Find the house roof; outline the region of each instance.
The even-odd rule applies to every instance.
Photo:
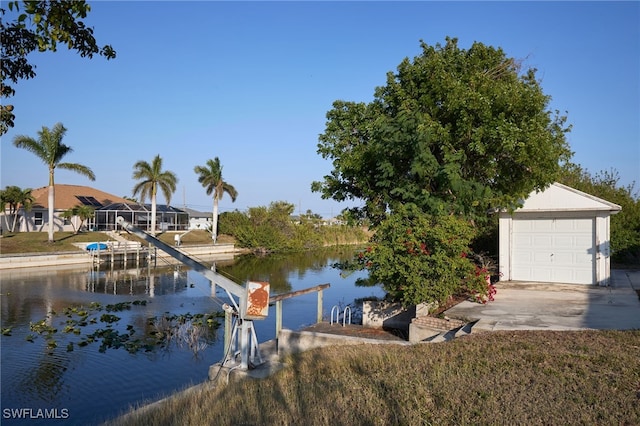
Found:
[[[543,191],[537,192],[532,192],[524,202],[523,206],[515,211],[517,212],[568,211],[608,211],[615,213],[621,210],[621,206],[559,183],[555,183]]]
[[[78,185],[55,184],[55,210],[65,210],[80,205],[89,205],[97,209],[103,206],[115,203],[125,203],[132,202],[122,198],[90,187]],[[43,208],[48,209],[48,186],[32,190],[32,194],[34,198],[33,208]]]
[[[183,210],[189,214],[189,217],[194,218],[209,218],[213,215],[212,214],[211,212],[203,212],[188,208],[185,207]]]

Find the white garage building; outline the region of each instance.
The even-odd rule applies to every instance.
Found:
[[[621,210],[620,206],[555,182],[543,192],[532,192],[525,201],[523,206],[511,213],[501,211],[499,221],[499,268],[502,281],[529,281],[559,283],[608,285],[610,277],[610,216]]]

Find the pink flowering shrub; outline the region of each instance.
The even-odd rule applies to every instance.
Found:
[[[469,248],[474,232],[473,226],[467,221],[454,215],[430,215],[421,211],[414,206],[401,206],[377,227],[371,245],[357,255],[356,262],[360,268],[369,270],[369,283],[380,283],[391,300],[400,302],[406,306],[422,303],[438,302],[443,303],[452,296],[462,294],[489,294],[484,276],[478,273],[473,254]]]

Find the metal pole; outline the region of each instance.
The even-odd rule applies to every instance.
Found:
[[[241,325],[240,344],[241,363],[240,368],[244,370],[248,370],[249,352],[249,340],[250,336],[249,333],[249,329],[252,325],[252,321],[243,320]]]
[[[318,323],[322,322],[323,304],[323,290],[319,290],[318,293],[317,311],[317,315],[316,322]]]
[[[232,334],[232,326],[233,316],[231,312],[225,311],[224,337],[224,345],[225,351],[229,350],[231,344]]]
[[[278,300],[276,303],[276,339],[278,338],[279,334],[282,329],[282,300]]]

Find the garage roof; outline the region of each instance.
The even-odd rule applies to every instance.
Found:
[[[559,183],[553,183],[550,187],[540,192],[532,192],[524,202],[523,206],[515,211],[519,212],[538,212],[569,211],[609,211],[615,214],[621,210],[621,206]]]

